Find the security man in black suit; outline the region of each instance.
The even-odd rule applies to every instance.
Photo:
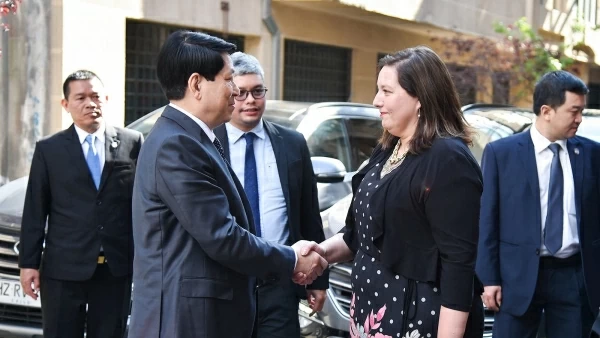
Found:
[[[130,301],[133,252],[132,229],[132,190],[137,157],[143,141],[141,133],[104,124],[103,107],[107,100],[102,81],[92,71],[80,70],[68,76],[64,82],[62,106],[72,117],[73,123],[70,127],[38,142],[33,155],[22,220],[19,261],[21,284],[27,295],[35,299],[41,295],[44,338],[81,338],[87,332],[87,338],[123,338]]]

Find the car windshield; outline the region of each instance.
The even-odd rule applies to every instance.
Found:
[[[593,140],[600,143],[600,116],[584,116],[582,122],[578,128],[577,135],[579,135]]]
[[[0,187],[0,214],[15,216],[21,216],[23,209],[26,190],[28,179],[28,175],[10,182]]]
[[[312,103],[268,100],[264,116],[265,119],[292,129],[296,129],[298,125],[305,115],[306,109]],[[0,215],[9,216],[21,217],[23,209],[28,177],[26,176],[10,182],[0,187]],[[160,116],[163,109],[160,108],[133,122],[127,127],[140,132],[146,137]]]
[[[535,116],[532,112],[516,110],[503,109],[500,108],[496,109],[482,110],[471,112],[464,115],[474,115],[483,117],[511,129],[513,133],[517,133],[526,129],[531,124],[535,117]]]

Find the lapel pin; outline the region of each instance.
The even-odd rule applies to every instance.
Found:
[[[112,149],[113,148],[117,148],[119,144],[119,141],[117,140],[113,140],[111,144]]]
[[[575,148],[574,151],[575,154],[578,155],[579,155],[580,152],[578,148]]]

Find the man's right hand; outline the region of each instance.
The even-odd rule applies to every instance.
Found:
[[[296,253],[297,259],[297,263],[294,272],[294,282],[304,285],[311,284],[317,277],[322,275],[323,271],[327,269],[328,263],[320,254],[314,251],[304,255],[302,254],[302,250],[308,242],[303,241],[299,241],[292,246],[292,247]]]
[[[35,269],[23,268],[20,271],[20,279],[21,285],[25,293],[35,300],[37,300],[39,295],[40,283],[40,277],[39,270]]]
[[[484,291],[482,297],[483,302],[485,306],[489,309],[493,311],[498,312],[500,308],[502,300],[502,295],[501,286],[484,286]]]

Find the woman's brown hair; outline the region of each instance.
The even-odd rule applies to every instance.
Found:
[[[436,53],[429,48],[424,46],[412,47],[384,57],[379,61],[379,68],[386,66],[395,66],[400,86],[410,95],[419,99],[421,105],[419,121],[415,133],[410,142],[410,152],[417,154],[430,147],[436,137],[459,137],[468,145],[472,144],[471,131],[462,113],[457,92],[448,70],[444,63]],[[383,149],[394,147],[398,138],[392,135],[385,129],[380,139]]]

